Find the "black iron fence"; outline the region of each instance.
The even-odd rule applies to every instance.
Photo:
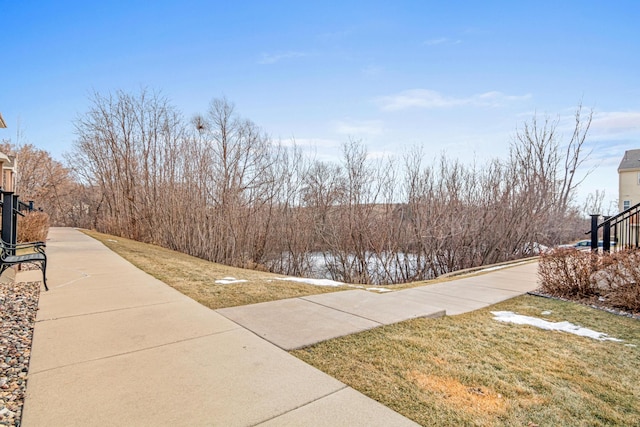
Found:
[[[34,205],[32,201],[25,203],[19,200],[19,196],[10,191],[0,191],[1,196],[0,205],[0,209],[2,210],[0,238],[5,242],[15,245],[17,242],[17,221],[18,215],[23,216],[25,215],[21,211],[34,211]]]
[[[609,252],[612,246],[619,248],[636,248],[640,247],[640,203],[639,203],[614,216],[609,216],[591,215],[591,230],[585,234],[590,234],[591,238],[591,247],[592,251],[596,251],[601,245],[603,252]],[[599,239],[601,229],[602,240]],[[599,222],[601,217],[603,222]]]

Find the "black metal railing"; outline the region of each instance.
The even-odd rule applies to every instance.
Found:
[[[585,234],[591,234],[591,247],[592,251],[596,251],[600,245],[598,237],[600,228],[602,231],[602,249],[605,253],[610,251],[612,241],[617,248],[636,248],[640,247],[640,203],[639,203],[613,216],[604,216],[603,221],[599,224],[600,215],[591,215],[591,230]]]
[[[7,243],[15,245],[17,241],[17,219],[18,215],[23,216],[25,215],[20,211],[32,211],[34,206],[32,201],[25,203],[19,200],[19,196],[12,192],[0,190],[1,199],[0,202],[0,208],[2,212],[0,226],[1,224],[0,238]]]

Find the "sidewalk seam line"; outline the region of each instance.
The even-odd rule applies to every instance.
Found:
[[[240,328],[235,328],[194,337],[188,338],[143,348],[124,352],[102,357],[79,361],[77,362],[45,369],[35,372],[29,372],[29,376],[38,375],[42,373],[78,365],[104,360],[141,352],[190,341],[236,331]]]
[[[347,385],[343,384],[343,387],[340,388],[303,404],[285,411],[283,413],[279,414],[258,422],[256,424],[252,424],[253,427],[256,427],[263,424],[292,412],[316,402],[344,390],[350,387]]]
[[[446,293],[441,293],[433,291],[422,291],[420,292],[425,292],[433,294],[440,296],[444,296],[458,299],[475,303],[491,304],[495,304],[495,302],[488,302],[475,299],[467,298],[455,295],[453,295]],[[507,299],[513,298],[525,293],[518,293],[519,292],[517,291],[512,291],[517,293],[518,294],[511,296],[507,297]]]
[[[380,326],[385,326],[386,324],[373,319],[368,318],[364,316],[353,313],[333,307],[314,301],[306,299],[304,298],[306,297],[299,297],[297,298],[317,305],[318,305],[322,307],[328,308],[335,311],[344,313],[356,317],[373,322],[379,325]]]
[[[93,312],[70,315],[43,319],[36,320],[36,323],[48,321],[53,321],[63,319],[78,317],[95,315],[113,312],[135,309],[139,308],[150,307],[174,303],[179,301],[167,301],[157,303],[126,307],[110,309],[111,310],[97,311]]]

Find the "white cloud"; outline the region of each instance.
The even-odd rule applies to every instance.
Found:
[[[292,138],[288,140],[283,140],[282,143],[285,146],[293,146],[294,144],[302,148],[306,148],[333,149],[337,147],[341,146],[342,143],[338,140],[322,138]]]
[[[383,129],[382,122],[374,120],[364,120],[360,121],[347,119],[348,120],[339,121],[335,122],[335,131],[340,134],[355,136],[362,135],[378,135],[382,133]]]
[[[588,134],[588,140],[637,140],[640,136],[640,111],[628,111],[624,112],[618,111],[594,111]],[[551,120],[558,120],[558,128],[567,138],[574,131],[576,123],[575,120],[575,107],[562,112],[561,115],[555,116],[533,112],[528,116],[533,117],[537,115],[539,119],[548,117]],[[591,110],[588,108],[583,108],[581,112],[581,125],[586,125]]]
[[[458,44],[462,43],[462,41],[458,39],[453,40],[445,37],[440,37],[442,38],[436,38],[428,40],[427,40],[423,43],[428,46],[444,45],[445,44],[447,45]]]
[[[532,96],[529,94],[517,96],[511,95],[507,95],[497,91],[492,91],[463,98],[459,98],[443,95],[436,91],[424,89],[413,89],[404,91],[394,95],[380,97],[375,100],[382,110],[387,111],[397,111],[412,108],[447,108],[461,106],[481,106],[498,107],[510,102],[528,99]]]
[[[449,107],[455,105],[459,105],[459,101],[452,98],[443,97],[440,93],[434,91],[421,89],[403,91],[397,95],[386,96],[378,98],[378,104],[381,106],[382,110],[393,111],[416,107],[423,108]]]
[[[476,95],[470,98],[470,103],[481,105],[487,104],[494,105],[501,105],[505,102],[517,101],[529,99],[531,98],[531,94],[519,95],[507,95],[502,93],[498,91],[491,91],[482,94]]]
[[[385,160],[393,158],[397,156],[399,152],[387,150],[370,150],[368,151],[367,152],[367,158],[371,160],[382,159],[380,160]]]
[[[267,53],[263,53],[260,60],[258,62],[261,64],[273,64],[285,59],[296,58],[307,56],[307,53],[292,51],[286,52],[273,54]]]
[[[317,36],[319,40],[326,42],[334,41],[338,41],[346,38],[352,35],[355,29],[346,29],[344,30],[331,32],[327,32],[320,34]]]
[[[594,113],[591,128],[594,131],[598,133],[605,133],[609,134],[614,133],[636,133],[640,132],[640,112],[636,111],[631,111],[629,112],[606,112]]]
[[[322,161],[334,161],[341,156],[341,148],[344,141],[324,138],[292,138],[290,139],[281,141],[282,145],[290,147],[295,144],[305,157],[315,160]]]
[[[381,67],[372,65],[367,67],[362,70],[362,74],[367,78],[371,78],[370,79],[379,77],[384,73],[384,69]]]

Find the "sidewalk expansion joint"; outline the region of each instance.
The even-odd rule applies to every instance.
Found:
[[[28,372],[29,376],[38,375],[47,372],[78,365],[81,365],[98,361],[111,359],[132,354],[139,353],[160,348],[182,343],[196,340],[222,334],[233,332],[237,330],[237,328],[225,330],[202,335],[151,346],[129,351],[114,354],[107,356],[84,360],[77,362],[45,369],[33,372]]]
[[[148,304],[126,307],[116,308],[107,310],[76,314],[72,315],[56,317],[41,319],[37,319],[36,323],[48,321],[52,321],[70,318],[88,316],[96,315],[113,312],[129,310],[140,308],[171,304],[178,301],[167,301],[163,302]]]
[[[317,305],[323,307],[328,308],[335,311],[340,312],[356,317],[370,321],[375,323],[379,325],[380,326],[384,326],[385,324],[373,319],[357,314],[344,310],[339,309],[331,306],[314,301],[306,299],[304,298],[306,297],[297,297],[300,299]]]
[[[312,404],[316,402],[326,398],[339,392],[349,388],[350,387],[346,385],[342,385],[344,386],[340,388],[319,397],[303,404],[288,410],[252,425],[252,427],[256,427],[285,415]]]
[[[449,297],[454,298],[465,301],[474,302],[472,303],[493,304],[488,302],[476,299],[468,298],[457,295],[453,295],[449,293],[444,292],[440,292],[429,290],[430,291],[424,290],[420,290],[420,292],[424,292],[434,294],[436,295]],[[514,296],[520,295],[520,293],[515,293],[514,291],[515,295]],[[414,288],[417,289],[419,288]]]

